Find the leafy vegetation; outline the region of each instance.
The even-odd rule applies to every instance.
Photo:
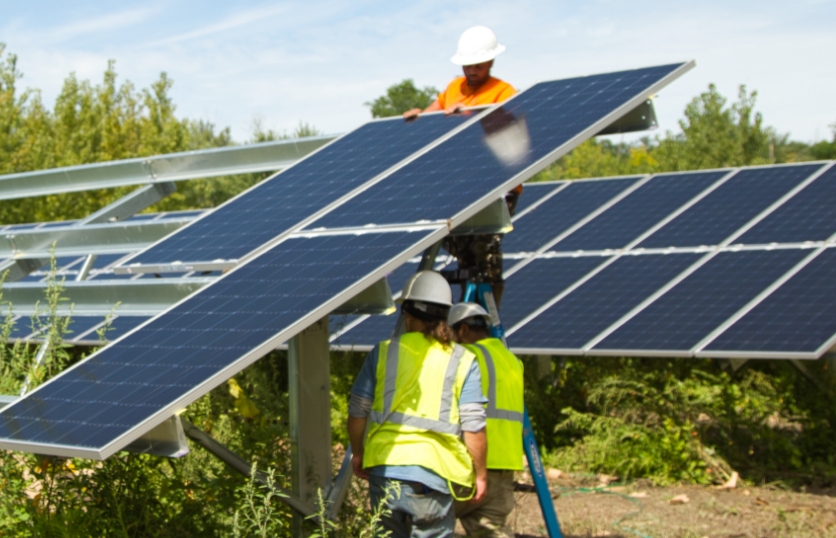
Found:
[[[385,95],[381,96],[370,102],[364,104],[370,108],[373,118],[379,118],[396,116],[414,108],[424,109],[434,101],[439,92],[436,88],[429,86],[420,89],[416,87],[412,79],[406,79],[400,83],[390,86],[387,90]]]

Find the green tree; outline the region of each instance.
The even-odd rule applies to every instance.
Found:
[[[830,142],[824,141],[819,142],[813,145],[809,149],[810,155],[817,160],[836,159],[836,122],[830,126],[833,131],[833,138]]]
[[[744,85],[739,86],[738,101],[727,107],[727,101],[712,83],[707,91],[694,98],[685,108],[685,118],[678,121],[683,133],[675,135],[669,132],[652,152],[661,170],[687,170],[775,163],[774,146],[786,142],[786,137],[779,137],[773,128],[764,126],[762,115],[754,110],[757,95],[756,91],[749,93]]]
[[[372,101],[363,104],[369,107],[373,118],[380,118],[400,115],[404,112],[416,108],[424,109],[432,103],[439,92],[435,87],[427,86],[422,89],[417,88],[412,79],[406,79],[400,83],[390,86],[384,95]]]

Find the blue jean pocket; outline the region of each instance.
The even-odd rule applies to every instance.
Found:
[[[451,502],[445,498],[439,498],[443,495],[434,493],[420,494],[407,492],[404,496],[408,510],[412,516],[413,523],[420,525],[432,524],[445,518],[448,512],[451,508]]]

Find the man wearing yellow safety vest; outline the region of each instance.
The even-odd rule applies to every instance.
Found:
[[[474,26],[463,32],[459,40],[456,54],[451,59],[452,63],[462,66],[462,76],[454,79],[426,109],[415,108],[405,112],[402,116],[409,121],[417,118],[422,112],[443,111],[448,114],[460,112],[464,108],[502,103],[517,93],[510,84],[491,75],[494,59],[505,50],[505,46],[498,43],[497,38],[492,30],[483,26]],[[457,259],[459,271],[463,274],[479,275],[484,281],[491,282],[496,303],[499,308],[504,288],[501,242],[501,234],[449,235],[444,241],[444,248]],[[523,189],[521,185],[504,195],[511,217],[515,212],[516,205]]]
[[[471,490],[474,502],[482,501],[487,487],[486,454],[486,399],[482,392],[481,372],[472,353],[454,342],[455,335],[446,320],[453,301],[450,286],[442,276],[432,271],[421,271],[407,281],[401,297],[406,332],[400,336],[380,343],[368,355],[351,391],[348,426],[354,472],[358,477],[369,480],[371,502],[374,507],[383,505],[391,512],[382,519],[383,526],[395,538],[452,537],[455,525],[453,497],[467,499]]]
[[[491,317],[480,305],[473,303],[460,303],[451,308],[448,318],[448,323],[456,333],[458,341],[476,355],[481,374],[483,389],[489,400],[487,405],[488,469],[488,491],[484,499],[478,503],[464,504],[456,503],[455,510],[469,536],[513,538],[514,534],[506,525],[507,516],[514,509],[514,471],[523,471],[523,367],[518,358],[505,347],[501,340],[490,336]]]

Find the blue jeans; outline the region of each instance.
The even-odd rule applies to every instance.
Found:
[[[452,495],[428,489],[419,483],[381,477],[372,474],[369,478],[371,502],[373,509],[385,501],[386,508],[392,513],[382,518],[382,526],[391,533],[390,538],[450,538],[454,537],[455,519]],[[400,484],[400,493],[386,498],[387,490],[394,483]]]

